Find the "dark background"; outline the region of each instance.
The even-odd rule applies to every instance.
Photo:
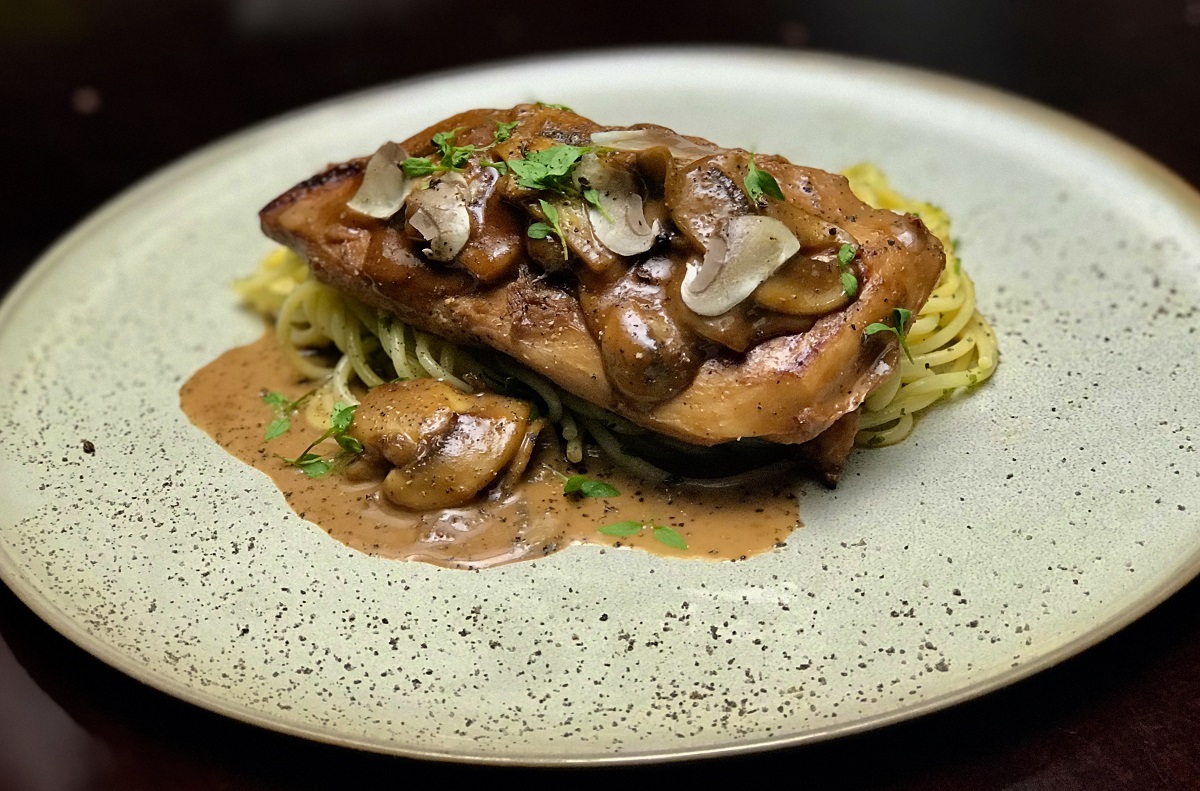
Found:
[[[726,43],[830,51],[922,66],[1005,88],[1080,117],[1136,145],[1200,186],[1200,0],[1137,2],[808,0],[678,4],[614,0],[598,5],[382,0],[0,0],[0,229],[0,289],[7,287],[52,241],[114,194],[168,162],[229,132],[316,100],[414,75],[488,61],[611,46]],[[630,769],[589,770],[600,782],[766,783],[774,770],[786,784],[887,789],[1200,789],[1200,585],[1193,583],[1127,630],[1054,669],[983,699],[920,720],[835,742],[730,760]],[[69,789],[319,789],[438,782],[578,782],[579,772],[437,765],[356,753],[257,730],[175,701],[113,671],[58,636],[0,585],[0,791]]]

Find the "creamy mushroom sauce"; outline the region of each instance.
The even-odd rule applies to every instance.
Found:
[[[779,547],[799,523],[797,501],[790,488],[741,488],[725,491],[661,488],[635,480],[596,457],[588,459],[587,475],[611,483],[622,493],[619,497],[574,499],[565,495],[553,469],[567,470],[548,430],[524,480],[502,497],[494,492],[467,506],[421,513],[407,512],[391,507],[379,493],[379,482],[353,483],[336,474],[314,479],[283,463],[280,456],[296,456],[319,432],[297,416],[289,433],[269,442],[264,441],[265,426],[273,414],[260,400],[265,391],[278,391],[293,399],[311,388],[290,365],[270,330],[257,342],[228,351],[196,373],[181,389],[181,406],[190,419],[232,455],[270,476],[294,511],[342,543],[373,556],[424,562],[451,568],[478,569],[542,557],[577,543],[636,548],[662,555],[719,560],[741,560]],[[613,538],[597,532],[598,527],[627,520],[669,525],[684,537],[688,550],[671,549],[654,539],[648,529],[631,538]]]
[[[751,437],[794,446],[814,439],[856,408],[897,367],[898,346],[883,333],[863,336],[870,323],[889,321],[896,306],[915,311],[923,304],[945,264],[942,248],[917,218],[871,208],[855,196],[844,178],[777,157],[727,149],[654,126],[615,131],[559,107],[526,104],[507,110],[473,109],[439,122],[399,144],[418,161],[427,189],[385,221],[350,208],[367,184],[364,171],[387,152],[333,166],[278,196],[259,213],[265,234],[303,257],[317,280],[405,323],[456,343],[502,352],[564,390],[645,428],[696,445],[712,446]],[[597,198],[615,222],[595,222],[598,214],[565,178],[606,188]],[[778,194],[750,198],[748,183],[753,159],[761,181],[769,171]],[[456,247],[467,239],[452,261],[430,261],[434,241]],[[628,139],[631,132],[643,138],[632,150],[608,149],[615,133]],[[463,180],[469,185],[469,198],[446,184]],[[623,249],[645,251],[621,256],[602,239]],[[497,141],[499,129],[514,124],[509,138]],[[546,183],[550,169],[562,178]],[[856,284],[847,292],[843,275]]]

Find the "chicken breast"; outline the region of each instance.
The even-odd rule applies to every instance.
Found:
[[[856,409],[870,391],[894,371],[899,357],[895,333],[864,334],[870,323],[894,323],[896,307],[917,312],[945,266],[941,245],[916,217],[871,208],[856,198],[843,177],[652,127],[603,128],[567,109],[525,104],[509,110],[474,110],[445,120],[399,144],[405,155],[428,164],[405,165],[412,197],[391,217],[372,217],[348,206],[363,186],[367,158],[333,166],[278,197],[260,212],[264,232],[304,256],[316,278],[426,331],[509,355],[566,390],[656,432],[706,447],[748,437],[793,444],[809,442]],[[829,446],[844,458],[847,419]]]

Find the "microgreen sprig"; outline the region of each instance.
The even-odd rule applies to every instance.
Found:
[[[682,535],[672,528],[665,525],[656,525],[635,520],[628,520],[599,527],[597,532],[614,537],[628,537],[639,534],[646,528],[650,528],[652,536],[661,543],[669,547],[682,550],[688,549],[688,545]]]
[[[278,437],[290,430],[290,418],[316,391],[311,390],[295,400],[291,400],[281,393],[274,391],[266,393],[261,396],[262,401],[273,408],[274,414],[273,418],[267,426],[265,433],[265,440],[269,441]]]
[[[855,275],[850,270],[850,264],[856,256],[858,251],[855,245],[846,243],[839,248],[837,256],[838,267],[841,273],[841,281],[844,293],[850,297],[854,297],[858,291],[859,284]]]
[[[530,152],[522,159],[512,159],[507,162],[507,169],[515,175],[518,186],[526,189],[551,192],[572,198],[580,198],[597,209],[606,220],[613,223],[613,218],[601,203],[599,191],[583,181],[577,186],[571,176],[583,156],[594,149],[590,147],[582,147],[560,144],[542,150]],[[544,238],[549,232],[542,223],[535,223],[530,229],[529,235],[534,238]],[[556,221],[552,219],[551,224],[555,227],[555,231],[563,241],[564,254],[566,258],[566,245]],[[545,201],[540,201],[545,213]]]
[[[583,498],[587,497],[604,498],[619,496],[620,492],[610,484],[596,479],[590,479],[583,475],[578,475],[567,476],[556,471],[553,473],[563,481],[563,494]]]
[[[481,150],[472,144],[457,146],[453,144],[454,138],[464,128],[463,126],[433,134],[431,141],[437,151],[434,156],[441,159],[436,161],[427,157],[410,157],[400,164],[405,174],[410,178],[418,178],[438,172],[461,170],[465,167],[470,157]],[[497,121],[492,142],[482,150],[488,149],[511,138],[512,131],[519,125],[519,121],[503,123]],[[483,162],[484,167],[490,166],[499,168],[503,163]]]
[[[497,127],[494,132],[492,145],[509,140],[513,131],[519,126],[520,121],[515,121],[504,123],[496,121]]]
[[[539,199],[539,204],[545,217],[550,222],[536,222],[530,225],[526,232],[529,237],[535,239],[544,239],[552,234],[557,236],[562,247],[564,261],[568,258],[568,249],[560,223],[559,215],[557,209],[543,199]]]
[[[600,202],[599,193],[597,189],[589,187],[582,191],[582,196],[585,201],[595,207],[604,218],[611,223],[615,223],[615,221],[609,213]]]
[[[764,195],[781,201],[785,199],[781,189],[773,176],[769,173],[756,167],[755,154],[751,153],[749,157],[749,170],[743,181],[746,192],[752,203],[761,206],[764,202]]]
[[[912,314],[910,310],[902,308],[894,308],[891,315],[894,325],[878,322],[868,325],[865,330],[866,336],[872,336],[880,332],[889,332],[894,334],[897,338],[901,347],[909,361],[913,363],[913,358],[907,343],[907,333],[906,326]]]
[[[330,426],[316,439],[308,445],[301,454],[292,459],[281,457],[286,464],[298,467],[310,477],[320,477],[330,472],[335,464],[318,454],[312,452],[316,446],[328,439],[334,439],[344,452],[355,455],[362,453],[364,449],[359,441],[346,433],[350,426],[357,406],[339,400],[335,405],[330,416]]]
[[[563,144],[559,144],[546,149],[528,152],[523,159],[509,159],[508,168],[517,178],[517,185],[523,188],[534,190],[546,190],[569,195],[578,194],[569,176],[584,154],[592,150],[590,147],[579,147]]]

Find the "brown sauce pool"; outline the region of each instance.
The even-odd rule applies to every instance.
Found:
[[[181,405],[188,418],[234,456],[271,477],[297,515],[321,527],[332,538],[372,556],[424,562],[450,568],[477,569],[545,556],[574,544],[631,547],[666,556],[720,560],[742,560],[778,547],[799,524],[797,499],[786,486],[779,490],[760,487],[714,491],[663,487],[642,482],[596,458],[587,460],[587,476],[611,483],[621,493],[618,497],[576,499],[564,495],[554,469],[571,474],[560,454],[548,447],[534,457],[524,481],[503,496],[493,495],[469,506],[424,513],[407,512],[391,507],[378,492],[378,483],[353,483],[336,474],[313,479],[280,459],[298,455],[321,430],[306,425],[302,413],[293,418],[291,431],[276,439],[264,442],[264,431],[273,414],[260,400],[263,392],[278,391],[293,399],[312,388],[289,363],[270,330],[259,341],[228,351],[193,375],[180,390]],[[649,527],[633,537],[613,537],[597,532],[599,527],[628,520],[672,527],[685,539],[687,550],[671,548],[654,538]],[[334,452],[332,443],[319,451]]]

